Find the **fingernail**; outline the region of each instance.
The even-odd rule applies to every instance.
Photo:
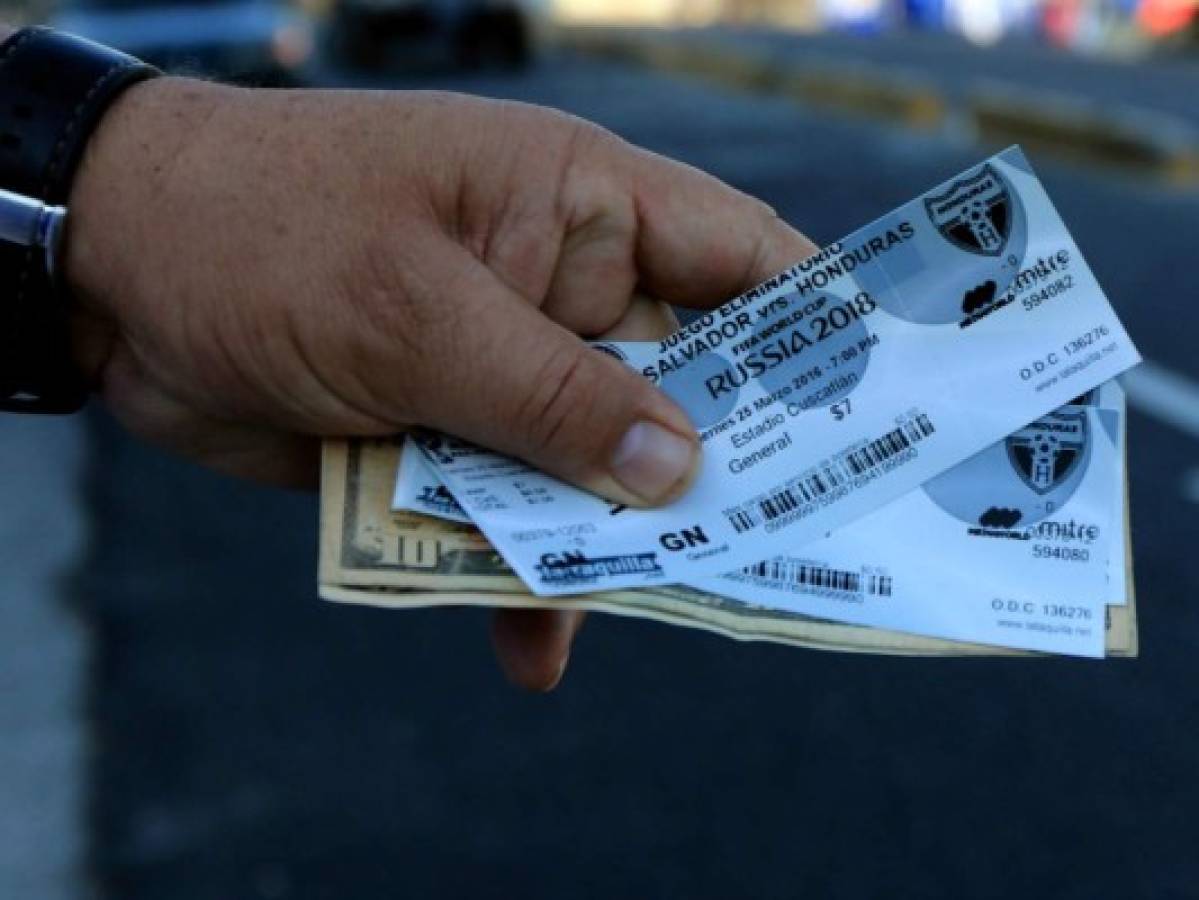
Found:
[[[644,421],[634,424],[624,435],[612,459],[612,474],[621,485],[647,503],[659,503],[673,496],[689,479],[698,459],[698,449],[695,443],[672,431],[654,423]]]

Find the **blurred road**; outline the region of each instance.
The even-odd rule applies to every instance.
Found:
[[[1198,884],[1196,748],[1199,720],[1197,573],[1189,555],[1199,524],[1199,455],[1195,437],[1138,413],[1131,422],[1133,503],[1143,658],[1135,662],[906,660],[838,655],[735,642],[641,622],[593,616],[562,688],[550,697],[524,696],[503,685],[489,657],[484,614],[476,611],[384,612],[322,605],[315,597],[315,500],[222,480],[129,442],[98,414],[91,419],[89,503],[95,536],[78,585],[92,625],[90,865],[101,896],[126,900],[220,898],[526,897],[1183,897]],[[694,163],[767,200],[819,242],[837,237],[980,158],[980,149],[616,68],[557,60],[522,78],[443,78],[441,86],[556,105],[599,121],[630,139]],[[1199,225],[1199,196],[1043,163],[1040,173],[1144,354],[1162,366],[1199,381],[1190,275]]]
[[[692,38],[707,40],[788,62],[854,63],[921,76],[953,98],[990,83],[1056,93],[1160,113],[1199,125],[1199,62],[1191,58],[1158,58],[1147,64],[1102,57],[1073,56],[1032,41],[1014,39],[985,49],[944,34],[897,31],[869,39],[845,33],[800,34],[764,29],[722,27],[694,30]]]
[[[4,505],[0,520],[0,777],[0,898],[77,899],[82,881],[85,843],[81,814],[85,790],[86,728],[84,710],[87,658],[87,635],[67,601],[70,577],[86,542],[85,506],[81,501],[85,423],[78,418],[4,416],[0,421],[0,476]]]

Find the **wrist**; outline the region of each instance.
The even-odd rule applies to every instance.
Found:
[[[155,243],[148,212],[163,194],[175,163],[195,139],[197,131],[210,116],[225,88],[188,79],[163,77],[132,85],[109,108],[90,139],[71,187],[62,263],[63,282],[72,299],[71,315],[74,359],[88,384],[95,386],[114,342],[132,312],[131,305],[137,302],[139,262],[147,258]]]
[[[0,266],[7,288],[0,330],[0,411],[36,414],[74,413],[86,402],[87,387],[73,361],[69,329],[71,308],[63,283],[61,255],[65,207],[87,143],[111,105],[131,86],[159,74],[155,69],[123,53],[53,29],[31,26],[11,34],[0,46],[0,131],[7,151],[0,160],[0,185],[4,190],[3,240],[0,244]]]

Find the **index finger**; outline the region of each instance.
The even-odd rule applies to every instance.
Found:
[[[783,221],[770,206],[695,168],[633,147],[630,174],[637,215],[636,260],[641,290],[675,305],[699,308],[715,307],[816,252],[818,248],[806,237]]]

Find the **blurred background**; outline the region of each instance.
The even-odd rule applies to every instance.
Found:
[[[919,35],[987,47],[1005,40],[1092,56],[1133,59],[1164,53],[1194,54],[1199,43],[1198,0],[2,0],[0,11],[11,24],[42,21],[114,45],[170,69],[215,77],[284,83],[321,78],[327,65],[372,71],[426,68],[443,65],[471,68],[522,68],[548,43],[556,26],[637,25],[663,28],[719,27],[768,29],[791,35],[835,33],[894,41]]]
[[[1129,376],[1132,515],[1143,654],[1138,661],[888,659],[752,645],[638,621],[592,616],[561,689],[549,696],[527,696],[505,686],[491,660],[483,611],[388,612],[325,605],[316,598],[316,499],[225,480],[131,442],[97,408],[71,420],[0,419],[0,898],[24,898],[753,897],[1194,897],[1199,891],[1199,697],[1195,538],[1199,533],[1199,302],[1191,270],[1199,251],[1199,2],[1195,0],[243,0],[69,0],[2,5],[8,22],[49,21],[180,71],[257,84],[449,89],[550,104],[598,121],[631,140],[695,164],[766,200],[819,243],[835,239],[1012,141],[1023,144],[1148,362]]]

